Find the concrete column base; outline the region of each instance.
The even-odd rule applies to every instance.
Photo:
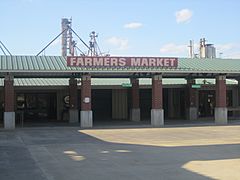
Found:
[[[69,123],[78,123],[79,121],[79,113],[78,109],[69,109]]]
[[[159,127],[164,125],[164,110],[162,109],[151,109],[151,125],[154,127]]]
[[[188,119],[191,120],[197,120],[198,116],[198,111],[197,107],[190,107],[188,110]]]
[[[91,128],[93,126],[92,111],[80,111],[81,121],[81,127],[84,128]]]
[[[130,120],[133,121],[139,122],[140,120],[140,108],[135,108],[137,109],[131,109],[130,114]]]
[[[15,129],[15,112],[4,112],[4,128],[7,129]]]
[[[228,122],[227,112],[228,112],[226,107],[216,107],[215,110],[215,123],[218,124],[227,124]]]

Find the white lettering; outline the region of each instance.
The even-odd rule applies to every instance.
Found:
[[[149,58],[149,66],[154,67],[156,64],[156,59],[154,58]]]
[[[84,66],[84,63],[83,58],[77,58],[76,66]]]
[[[85,66],[92,66],[92,58],[85,58]]]
[[[70,58],[70,66],[72,66],[76,65],[76,58],[74,57],[72,58]]]
[[[94,59],[93,57],[93,66],[103,66],[103,58],[99,58],[95,57]]]
[[[114,66],[118,66],[118,59],[116,58],[111,58],[111,64],[109,65]]]
[[[159,67],[163,66],[163,59],[162,58],[158,58],[157,61],[157,62],[156,66]]]
[[[148,59],[146,58],[142,58],[141,66],[148,66]]]
[[[165,59],[164,64],[165,67],[169,67],[169,59]]]
[[[175,60],[176,59],[172,58],[168,60],[170,60],[170,66],[173,67],[174,67],[174,64]]]
[[[130,59],[131,61],[130,65],[133,66],[141,66],[140,62],[141,64],[141,58],[132,58]]]
[[[125,67],[123,66],[141,67],[139,66],[146,67],[155,67],[153,66],[160,67],[174,67],[178,66],[178,59],[176,58],[167,58],[147,57],[130,57],[126,58],[122,57],[84,57],[80,56],[78,57],[67,57],[67,66],[72,66],[79,67],[83,66],[84,67],[89,67],[93,66],[97,67],[102,66],[102,67],[107,66],[115,67],[118,66]]]
[[[104,64],[105,66],[109,66],[110,64],[110,58],[104,58]]]
[[[119,66],[126,66],[126,59],[124,58],[119,58]]]

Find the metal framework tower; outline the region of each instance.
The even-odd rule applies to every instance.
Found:
[[[78,48],[76,41],[73,40],[73,35],[72,37],[73,33],[87,49],[91,52],[93,51],[91,49],[82,39],[72,28],[72,19],[62,18],[62,23],[61,21],[62,28],[62,32],[59,34],[44,47],[36,56],[40,55],[43,52],[59,37],[62,36],[62,56],[65,57],[69,55],[72,56],[77,55],[77,51],[79,51],[81,56],[84,56],[88,53],[84,53],[80,48]],[[93,47],[98,47],[95,40],[93,44],[94,44]],[[0,45],[0,49],[2,49],[1,47]],[[99,48],[98,49],[100,52]]]
[[[69,22],[70,23],[68,19],[67,18],[63,18],[62,21],[62,33],[63,31],[62,38],[62,56],[66,57],[67,55],[67,40],[68,30],[67,30],[69,26]]]
[[[98,36],[95,31],[92,31],[89,36],[90,36],[89,46],[90,48],[88,51],[88,56],[101,56],[102,54],[100,49],[97,43],[96,39]]]
[[[72,34],[72,19],[63,18],[62,21],[62,33],[63,31],[62,38],[62,56],[66,57],[68,55],[74,56],[75,49],[76,43],[77,42],[73,41]]]

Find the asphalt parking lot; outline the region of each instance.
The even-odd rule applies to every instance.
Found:
[[[84,180],[94,180],[98,179],[103,180],[109,179],[150,180],[160,179],[179,180],[185,180],[219,179],[236,180],[240,178],[240,125],[214,126],[182,127],[150,128],[146,127],[134,128],[129,127],[125,128],[86,129],[86,130],[73,127],[19,128],[13,131],[0,130],[0,180],[6,180]]]

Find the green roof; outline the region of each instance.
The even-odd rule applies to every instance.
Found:
[[[95,67],[68,67],[67,63],[65,58],[61,56],[0,56],[0,77],[4,77],[5,73],[12,73],[15,78],[21,78],[30,77],[34,78],[41,77],[55,77],[62,78],[69,77],[73,74],[80,77],[80,73],[90,72],[93,77],[108,77],[106,76],[128,77],[134,73],[163,73],[163,77],[176,78],[185,78],[190,74],[200,78],[206,78],[213,77],[217,74],[226,74],[228,78],[237,78],[240,74],[240,59],[202,59],[178,58],[178,68],[145,67],[101,67],[103,68]],[[204,77],[207,73],[208,77]],[[145,74],[143,77],[147,77]]]
[[[51,73],[58,72],[100,72],[98,71],[107,72],[115,72],[116,70],[119,72],[160,72],[169,73],[173,72],[178,73],[240,73],[240,59],[200,59],[178,58],[178,68],[171,68],[149,67],[121,67],[113,68],[109,67],[99,68],[93,67],[89,68],[83,67],[68,67],[65,58],[61,56],[0,56],[0,73],[3,72],[53,72]]]
[[[109,67],[99,68],[94,67],[90,68],[84,67],[68,67],[65,57],[59,56],[6,56],[0,55],[0,77],[4,77],[5,73],[12,73],[14,76],[14,82],[16,86],[67,86],[69,78],[73,73],[80,73],[89,72],[93,75],[92,81],[92,85],[120,85],[123,83],[130,83],[129,76],[135,72],[144,73],[163,73],[163,84],[186,84],[186,79],[189,74],[199,74],[195,77],[200,79],[196,79],[196,84],[216,84],[214,79],[204,79],[209,77],[214,78],[214,74],[227,74],[227,78],[237,78],[240,74],[240,59],[202,59],[178,58],[178,68],[145,67],[119,67],[113,68]],[[151,76],[142,76],[145,78],[140,78],[140,84],[145,85],[151,85],[151,78],[146,78]],[[227,84],[237,84],[236,80],[227,79]],[[117,78],[95,78],[98,77],[109,77],[106,75],[112,76]],[[3,86],[3,79],[0,79],[0,85]],[[206,74],[210,76],[201,76],[200,74]],[[117,75],[124,75],[122,76],[115,76]]]

